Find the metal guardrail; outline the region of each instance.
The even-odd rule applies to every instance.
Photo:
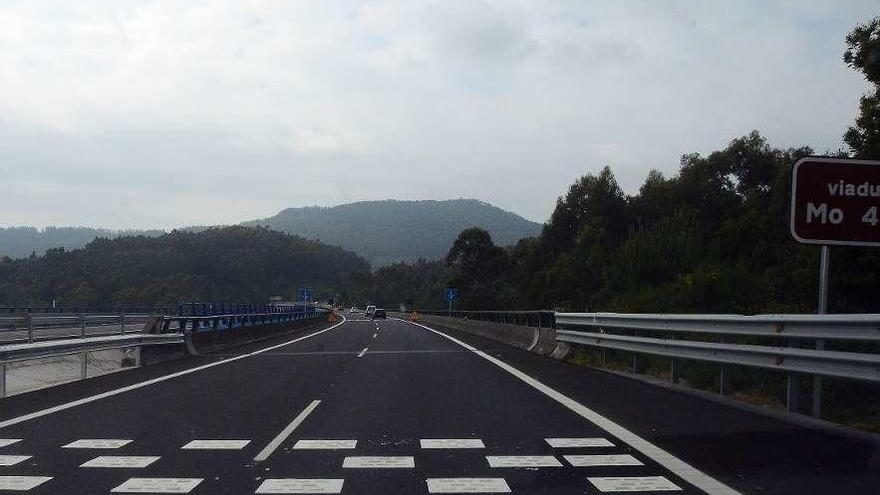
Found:
[[[297,306],[294,311],[282,312],[273,312],[242,314],[222,314],[202,316],[163,316],[157,333],[166,333],[171,332],[178,333],[229,330],[244,327],[288,322],[320,318],[327,312],[310,306]]]
[[[880,314],[808,315],[679,315],[591,313],[556,313],[557,340],[574,344],[633,352],[633,371],[639,369],[638,354],[646,354],[671,357],[670,380],[677,381],[676,359],[687,359],[722,364],[719,390],[724,394],[729,387],[724,365],[734,365],[788,372],[787,406],[790,411],[798,410],[798,387],[800,374],[814,376],[813,415],[819,416],[821,408],[821,377],[832,377],[880,383],[880,354],[870,352],[830,350],[825,348],[826,342],[862,343],[864,347],[875,347],[880,341]],[[812,348],[802,348],[806,343]]]

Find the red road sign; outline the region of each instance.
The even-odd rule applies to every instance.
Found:
[[[791,216],[791,233],[798,242],[811,244],[880,246],[880,161],[872,161],[837,158],[807,157],[799,160],[794,164],[792,173]]]

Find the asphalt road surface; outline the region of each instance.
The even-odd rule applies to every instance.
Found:
[[[164,493],[225,494],[272,493],[416,494],[423,493],[511,493],[534,494],[634,493],[876,493],[880,478],[867,462],[853,468],[852,459],[869,459],[872,447],[802,431],[756,415],[599,372],[579,368],[480,339],[391,319],[371,321],[350,313],[345,323],[222,354],[166,363],[0,400],[0,494],[11,489],[37,494]],[[779,446],[760,449],[759,441],[742,433],[766,432],[769,441],[790,440],[793,460],[785,469],[772,464],[763,469],[740,457],[774,451],[778,462]],[[835,465],[818,474],[803,451],[817,443],[839,450]]]

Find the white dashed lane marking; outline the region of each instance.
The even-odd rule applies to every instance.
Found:
[[[181,449],[192,450],[240,450],[250,443],[250,440],[193,440],[181,447]]]
[[[21,439],[0,439],[0,447],[5,447],[7,446],[21,441]]]
[[[203,481],[203,478],[131,478],[110,491],[114,493],[188,493],[194,489],[197,485]]]
[[[391,456],[387,457],[371,456],[349,456],[344,459],[343,468],[415,468],[414,457],[410,456]]]
[[[52,477],[36,476],[0,476],[0,490],[17,491],[26,491],[35,487],[52,479]]]
[[[428,493],[510,493],[511,491],[504,478],[428,478],[427,483]]]
[[[293,449],[316,449],[314,450],[323,449],[329,450],[350,449],[355,449],[358,440],[299,440],[294,444]]]
[[[615,445],[604,438],[546,438],[545,440],[551,447],[558,448],[596,447],[612,447]]]
[[[344,479],[266,479],[256,490],[256,494],[340,494],[344,483]]]
[[[364,349],[360,351],[360,353],[356,356],[359,358],[363,357],[366,353],[368,349],[368,348],[365,347]]]
[[[647,477],[588,477],[588,479],[596,488],[602,492],[631,492],[654,491],[678,491],[682,489],[663,476],[649,476]]]
[[[518,467],[563,467],[559,460],[552,456],[486,456],[489,466],[495,468]]]
[[[33,456],[27,455],[0,455],[0,466],[12,466],[22,462],[32,457]]]
[[[422,449],[474,449],[485,448],[485,446],[481,439],[421,439],[420,444]]]
[[[122,439],[80,439],[62,446],[65,448],[90,449],[116,449],[126,445],[132,442],[132,440]]]
[[[161,458],[158,456],[99,456],[84,463],[79,467],[90,468],[144,468]]]
[[[577,467],[608,466],[640,466],[645,465],[640,461],[631,455],[625,454],[614,454],[610,455],[564,455],[565,460],[569,462],[572,466]]]

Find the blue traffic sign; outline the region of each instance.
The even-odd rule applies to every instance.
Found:
[[[311,300],[311,289],[307,288],[304,288],[299,290],[299,300],[302,302],[310,302]]]
[[[446,288],[445,291],[445,297],[447,301],[451,301],[457,298],[457,289],[455,288]]]

